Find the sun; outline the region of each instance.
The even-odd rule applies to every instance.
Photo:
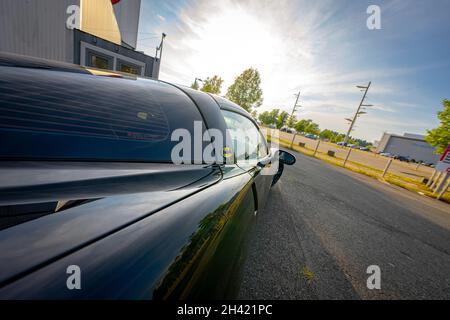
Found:
[[[280,47],[279,39],[274,34],[269,25],[244,8],[237,6],[224,9],[212,14],[203,21],[199,22],[192,22],[191,27],[194,32],[193,35],[183,39],[183,44],[189,47],[195,54],[190,55],[190,59],[189,63],[199,67],[196,74],[202,74],[207,76],[215,74],[219,75],[225,80],[224,87],[228,86],[234,79],[239,74],[244,70],[250,67],[259,68],[263,68],[271,65]]]

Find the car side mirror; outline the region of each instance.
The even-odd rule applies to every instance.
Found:
[[[283,150],[279,150],[279,161],[283,163],[284,164],[288,165],[292,165],[296,163],[296,157],[292,154],[288,152]]]

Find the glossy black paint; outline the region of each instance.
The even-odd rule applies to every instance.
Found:
[[[176,165],[155,161],[159,156],[155,150],[147,159],[124,161],[117,158],[110,162],[81,159],[62,158],[27,161],[11,161],[9,156],[0,160],[0,220],[7,219],[4,230],[0,230],[0,299],[195,299],[234,298],[239,287],[241,266],[245,258],[247,236],[258,209],[262,208],[269,192],[273,177],[261,175],[262,168],[270,165],[274,153],[254,164],[198,165]],[[108,79],[108,83],[122,83],[152,95],[162,107],[189,110],[194,106],[208,128],[215,127],[225,131],[226,125],[219,109],[224,108],[248,117],[247,113],[237,106],[212,96],[189,89],[149,80]],[[33,73],[40,73],[50,81],[60,77],[60,72],[75,85],[82,76],[85,83],[101,89],[103,82],[90,75],[80,75],[79,67],[57,66],[33,60],[43,71],[33,68]],[[69,275],[65,272],[70,264],[81,267],[81,290],[69,290],[65,284]],[[31,69],[13,67],[29,63],[17,56],[8,67],[26,78]],[[47,207],[47,212],[23,212],[29,208]],[[15,136],[9,134],[10,148],[14,148]],[[38,145],[44,141],[39,135],[33,142]],[[1,139],[5,138],[8,131],[0,130]],[[5,112],[5,104],[0,104],[0,114]],[[19,215],[22,220],[9,223]],[[133,104],[133,96],[128,96],[129,104]],[[0,87],[0,97],[5,93]],[[27,220],[27,214],[33,218]]]
[[[291,165],[295,164],[296,160],[296,159],[294,155],[284,150],[280,150],[279,153],[279,161],[287,165]]]
[[[90,204],[86,210],[97,216],[101,214],[114,218],[111,214],[111,209],[119,215],[122,210],[131,214],[144,213],[142,218],[134,219],[133,223],[107,233],[81,245],[72,252],[64,253],[55,261],[43,264],[37,269],[4,286],[0,291],[0,297],[9,299],[14,298],[63,299],[129,299],[214,297],[218,298],[233,297],[234,290],[227,287],[231,284],[237,285],[239,281],[229,282],[238,275],[239,264],[228,270],[229,264],[234,265],[239,262],[246,234],[241,232],[235,237],[231,236],[236,227],[243,231],[247,229],[250,221],[254,219],[251,195],[247,186],[251,179],[245,172],[232,178],[226,179],[160,210],[152,210],[151,205],[150,194],[133,194],[125,198],[110,197]],[[82,290],[67,290],[66,285],[66,267],[74,264],[80,266],[82,273]],[[84,227],[88,221],[77,218],[73,226],[78,229]],[[42,247],[39,239],[35,246]],[[69,210],[65,215],[75,214]],[[225,255],[231,249],[232,255]],[[106,222],[98,221],[99,225]],[[53,245],[47,249],[53,249]]]
[[[0,114],[0,158],[5,159],[32,160],[36,159],[84,161],[161,162],[171,162],[171,150],[179,141],[171,141],[171,134],[175,128],[184,128],[193,135],[195,122],[202,123],[202,134],[205,130],[203,118],[192,100],[178,89],[168,84],[147,79],[114,78],[59,71],[6,67],[0,66],[0,103],[2,112]]]

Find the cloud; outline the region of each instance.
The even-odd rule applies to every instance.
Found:
[[[357,9],[344,10],[332,0],[313,1],[227,0],[199,0],[165,8],[176,18],[153,31],[167,33],[160,76],[164,80],[190,86],[196,77],[203,78],[219,74],[225,81],[221,94],[225,94],[227,88],[242,71],[250,67],[257,68],[261,74],[264,102],[259,111],[271,109],[275,107],[290,111],[295,100],[294,93],[301,91],[300,103],[305,107],[299,111],[298,118],[309,116],[324,128],[346,131],[347,122],[343,118],[353,115],[363,94],[354,85],[362,85],[372,80],[372,87],[369,93],[369,102],[378,105],[373,111],[379,121],[368,122],[370,129],[365,130],[363,126],[356,131],[364,137],[371,139],[377,138],[384,130],[380,114],[384,112],[393,116],[404,106],[414,103],[406,98],[402,100],[397,97],[398,104],[386,102],[388,97],[396,97],[400,91],[398,82],[392,80],[414,74],[426,67],[411,67],[385,68],[365,63],[362,67],[353,60],[364,55],[358,41],[367,41],[366,16],[366,7],[356,5]],[[383,7],[395,13],[403,8],[401,1],[393,1],[390,6]]]
[[[166,18],[163,16],[158,14],[157,16],[159,20],[164,21],[162,22],[166,21]]]

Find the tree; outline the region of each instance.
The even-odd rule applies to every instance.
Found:
[[[320,129],[318,124],[313,122],[312,122],[306,127],[305,132],[308,133],[318,135],[320,134]]]
[[[211,78],[208,77],[203,83],[203,85],[201,89],[201,91],[210,93],[218,95],[220,94],[222,83],[223,85],[224,80],[216,75]]]
[[[321,139],[328,139],[329,141],[333,141],[334,138],[336,134],[337,133],[333,131],[328,129],[324,129],[326,130],[321,131],[319,135]]]
[[[295,127],[294,127],[296,131],[301,133],[304,132],[307,124],[307,121],[311,121],[312,120],[307,120],[303,119],[299,121],[295,124]]]
[[[443,154],[447,147],[450,142],[450,100],[444,99],[442,105],[443,103],[444,110],[438,113],[438,117],[440,121],[440,126],[432,130],[428,130],[425,140],[433,146],[435,147],[435,152],[438,154]]]
[[[357,146],[364,147],[371,147],[372,145],[373,144],[363,139],[355,138],[353,143],[357,145]]]
[[[270,113],[269,111],[265,111],[261,113],[260,113],[258,117],[259,121],[264,125],[270,125],[271,123]]]
[[[195,90],[199,90],[199,88],[200,88],[198,83],[197,80],[197,79],[191,84],[191,88]]]
[[[295,128],[296,131],[299,132],[309,133],[318,135],[320,133],[320,129],[318,124],[313,122],[311,119],[305,120],[304,118],[296,123]]]
[[[278,115],[276,125],[277,129],[281,129],[286,123],[289,117],[289,114],[285,111],[283,111]]]
[[[273,109],[275,110],[267,111],[266,111],[260,114],[258,119],[260,120],[262,124],[266,125],[277,124],[278,119],[279,115],[279,109]]]
[[[286,126],[290,128],[294,128],[296,123],[297,123],[297,119],[295,115],[292,115],[291,117],[290,115],[286,123]]]
[[[294,127],[297,132],[306,132],[306,128],[312,123],[312,120],[310,119],[307,120],[303,119],[296,123],[295,127]]]
[[[346,135],[341,133],[339,133],[334,137],[333,142],[340,142],[345,140]]]
[[[265,111],[261,113],[260,113],[258,118],[261,123],[267,126],[273,124],[277,123],[278,113],[277,111],[275,115],[274,112],[276,110],[271,110],[273,111]]]
[[[234,83],[229,87],[226,96],[227,98],[245,109],[250,113],[254,107],[258,107],[262,104],[263,100],[262,95],[262,90],[260,87],[261,81],[259,72],[255,69],[251,68],[246,70],[240,75],[236,78]]]

